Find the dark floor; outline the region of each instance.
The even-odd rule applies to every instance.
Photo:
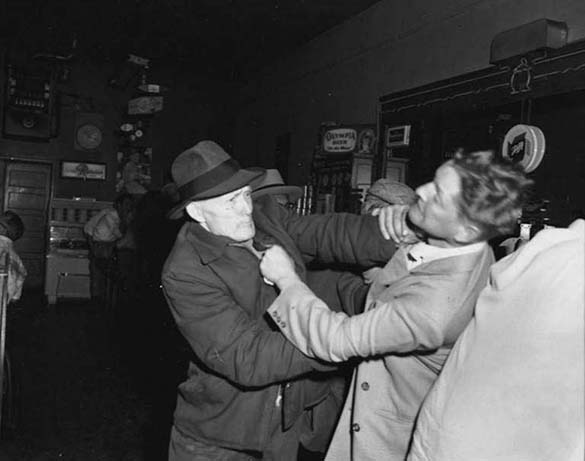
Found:
[[[7,344],[15,392],[4,398],[3,430],[0,442],[0,461],[51,460],[151,460],[158,461],[166,459],[167,440],[176,392],[176,385],[185,368],[179,362],[180,354],[172,354],[172,329],[163,327],[168,320],[166,307],[158,294],[146,293],[137,298],[122,298],[115,313],[104,312],[103,303],[61,300],[53,307],[48,308],[42,295],[28,293],[19,302],[9,306]]]
[[[62,300],[50,308],[41,294],[24,293],[22,300],[8,307],[7,345],[14,392],[5,395],[0,443],[0,461],[50,461],[54,460],[91,461],[163,461],[167,459],[168,438],[176,396],[176,387],[184,376],[187,360],[186,346],[176,329],[159,288],[142,286],[121,293],[116,308],[108,311],[103,302]],[[303,461],[318,461],[322,456],[304,451],[298,458]]]

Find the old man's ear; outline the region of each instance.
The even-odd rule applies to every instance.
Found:
[[[186,209],[188,215],[194,220],[200,223],[205,222],[201,208],[198,202],[194,201],[187,204]]]

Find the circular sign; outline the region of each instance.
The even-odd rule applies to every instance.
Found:
[[[519,124],[511,128],[506,135],[503,142],[502,151],[503,157],[516,163],[520,164],[527,173],[534,171],[542,161],[545,151],[545,138],[543,132],[538,127],[530,125]]]

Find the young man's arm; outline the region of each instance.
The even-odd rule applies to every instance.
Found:
[[[164,293],[179,328],[200,361],[216,373],[240,385],[250,387],[267,385],[295,378],[314,370],[328,371],[335,368],[304,356],[277,331],[270,330],[263,320],[251,320],[242,308],[235,302],[226,289],[203,274],[196,276],[186,271],[179,272],[167,271],[163,277]]]
[[[430,303],[439,310],[444,299],[433,297],[433,289],[421,287],[385,302],[379,302],[364,313],[350,317],[346,314],[332,311],[301,282],[286,287],[268,311],[285,336],[306,355],[334,362],[343,362],[352,357],[365,357],[388,353],[402,353],[417,350],[433,350],[443,345],[444,341],[443,323],[427,309],[420,307]]]
[[[402,353],[417,350],[431,350],[439,348],[447,341],[453,341],[473,312],[474,301],[485,283],[491,258],[483,254],[464,257],[468,270],[455,266],[443,273],[437,270],[410,276],[385,288],[377,287],[378,293],[374,302],[364,313],[350,317],[343,313],[334,312],[305,285],[296,274],[291,259],[282,248],[275,246],[266,252],[261,263],[261,272],[280,288],[281,293],[268,310],[287,338],[295,344],[304,354],[330,361],[339,362],[355,356],[364,357],[387,353]],[[454,261],[443,265],[458,264]]]
[[[396,251],[397,246],[392,240],[388,240],[382,235],[377,217],[344,213],[319,214],[306,216],[300,216],[295,213],[280,206],[269,197],[264,197],[262,201],[258,200],[255,204],[260,211],[279,223],[284,229],[306,262],[315,261],[326,264],[335,264],[340,263],[353,265],[365,268],[382,265],[386,263]]]

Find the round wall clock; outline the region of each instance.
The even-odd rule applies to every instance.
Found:
[[[91,123],[86,124],[82,125],[77,129],[76,136],[76,140],[79,146],[84,149],[92,150],[96,149],[101,145],[103,138],[103,133],[101,128]]]

